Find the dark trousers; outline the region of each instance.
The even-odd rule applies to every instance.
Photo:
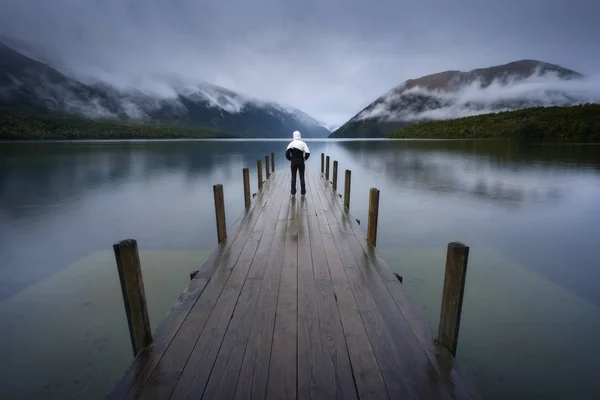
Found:
[[[305,164],[303,159],[291,159],[291,176],[292,174],[291,183],[291,194],[294,195],[296,194],[296,176],[298,171],[300,176],[301,194],[302,195],[306,194],[305,181]]]

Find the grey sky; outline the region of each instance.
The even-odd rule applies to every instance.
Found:
[[[377,1],[341,0],[213,0],[1,0],[0,5],[0,35],[30,43],[49,58],[61,63],[61,69],[81,79],[101,79],[117,85],[159,90],[155,83],[156,77],[176,73],[185,79],[202,80],[262,99],[282,102],[296,107],[329,124],[340,125],[377,97],[405,80],[448,69],[466,70],[530,58],[558,64],[588,74],[600,72],[599,38],[600,0],[506,0],[499,2],[475,0],[422,0],[418,1],[384,0]]]

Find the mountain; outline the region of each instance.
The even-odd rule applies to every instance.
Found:
[[[127,121],[140,121],[219,131],[245,137],[289,137],[294,130],[299,130],[305,138],[326,137],[331,133],[325,125],[303,112],[295,108],[242,95],[221,87],[207,83],[192,84],[173,77],[166,82],[173,94],[160,96],[133,89],[119,89],[103,83],[84,83],[65,75],[46,63],[27,56],[0,42],[0,107],[48,113],[76,115],[92,119],[103,119]]]
[[[399,129],[426,121],[443,120],[487,113],[533,107],[571,105],[600,102],[598,93],[589,93],[585,86],[584,76],[578,72],[556,65],[534,60],[521,60],[502,65],[476,69],[466,72],[451,70],[408,80],[384,94],[362,110],[330,135],[331,138],[358,137],[385,137]]]

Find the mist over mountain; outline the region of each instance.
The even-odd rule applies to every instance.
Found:
[[[47,64],[47,60],[35,56],[35,48],[26,49],[28,56],[0,42],[0,107],[49,113],[66,113],[93,119],[113,119],[127,121],[143,121],[208,129],[249,137],[289,137],[294,130],[300,130],[304,137],[325,137],[331,132],[325,125],[298,109],[277,103],[264,101],[248,96],[239,94],[219,86],[200,81],[192,82],[175,74],[157,77],[151,90],[142,90],[129,87],[116,87],[103,82],[81,82],[68,76]],[[10,43],[20,47],[21,43]]]
[[[450,119],[494,112],[544,106],[566,106],[579,104],[600,102],[600,80],[585,76],[578,72],[556,65],[534,60],[521,60],[502,65],[476,69],[466,72],[452,70],[408,80],[379,97],[329,136],[332,137],[382,137],[404,127],[426,121]]]

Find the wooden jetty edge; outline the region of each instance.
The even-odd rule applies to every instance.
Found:
[[[222,185],[214,185],[218,246],[199,270],[192,273],[189,287],[151,336],[136,241],[129,238],[114,245],[135,359],[108,396],[112,399],[249,398],[256,399],[329,398],[344,399],[479,399],[480,395],[457,365],[455,355],[469,248],[459,243],[449,243],[439,331],[436,339],[403,289],[400,277],[391,271],[375,248],[376,241],[379,189],[371,188],[367,236],[349,212],[351,172],[345,170],[344,197],[336,192],[338,163],[334,160],[333,181],[329,183],[329,155],[326,168],[321,153],[321,174],[307,169],[306,196],[290,197],[290,171],[275,171],[274,154],[265,158],[266,180],[262,178],[262,160],[257,161],[258,192],[251,201],[249,169],[243,169],[245,212],[227,231]]]

